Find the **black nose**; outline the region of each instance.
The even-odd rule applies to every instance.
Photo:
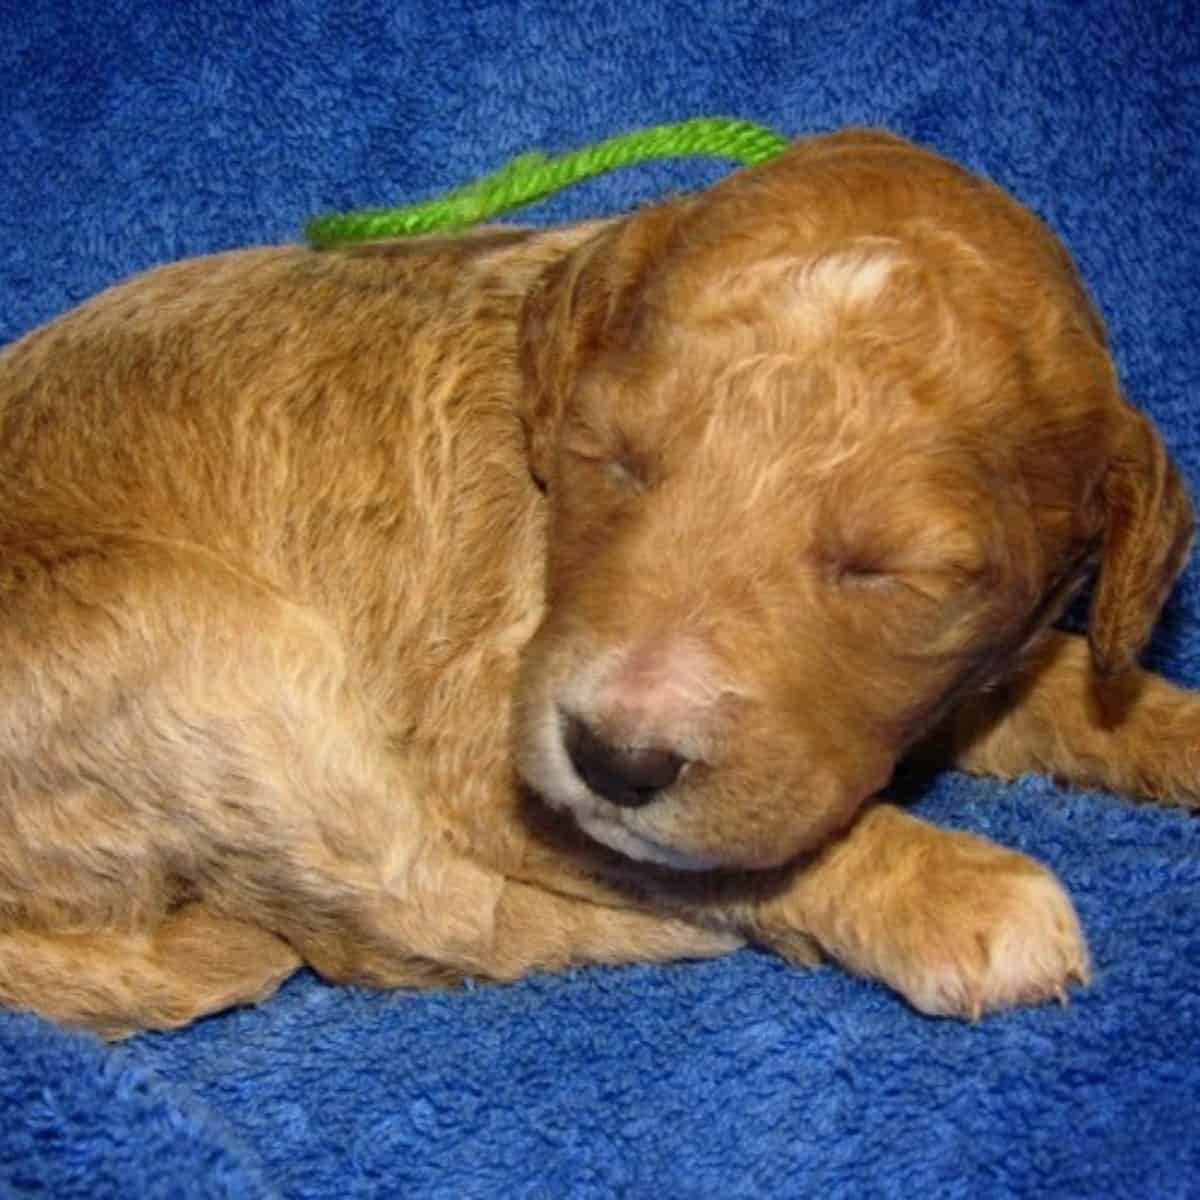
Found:
[[[601,738],[582,721],[573,716],[568,716],[566,732],[566,748],[576,771],[591,790],[615,804],[627,807],[640,807],[654,800],[659,792],[676,781],[685,763],[684,759],[670,750],[650,747],[636,748],[615,746]]]

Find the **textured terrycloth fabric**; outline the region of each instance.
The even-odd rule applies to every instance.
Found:
[[[109,1049],[24,1015],[0,1014],[0,1194],[55,1197],[400,1197],[989,1196],[1187,1196],[1200,1190],[1200,826],[1194,818],[1028,779],[1010,788],[948,774],[915,801],[922,814],[987,833],[1049,861],[1072,888],[1091,939],[1098,981],[1070,1004],[992,1017],[975,1027],[920,1018],[887,991],[827,969],[801,973],[750,950],[716,963],[592,970],[451,994],[369,995],[299,976],[268,1004]],[[734,113],[799,133],[851,123],[885,123],[990,173],[1045,216],[1074,250],[1107,318],[1126,387],[1154,415],[1194,487],[1200,491],[1200,154],[1200,12],[1190,0],[1091,0],[1037,4],[955,0],[622,0],[520,1],[201,0],[7,5],[0,27],[0,343],[135,269],[185,254],[295,237],[306,216],[323,208],[398,202],[470,179],[529,147],[558,151],[632,127],[704,113]],[[596,182],[529,215],[538,221],[609,211],[665,190],[701,185],[725,168],[694,163],[641,169]],[[1151,659],[1177,679],[1200,686],[1200,566],[1176,590]]]

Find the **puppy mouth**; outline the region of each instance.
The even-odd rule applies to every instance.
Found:
[[[569,805],[567,810],[581,830],[595,841],[634,861],[647,863],[687,872],[701,872],[719,868],[723,864],[716,857],[683,851],[658,841],[628,826],[616,816],[598,810],[583,812]]]

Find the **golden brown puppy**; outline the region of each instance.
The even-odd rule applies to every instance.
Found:
[[[1045,868],[981,839],[934,828],[878,799],[899,760],[913,749],[1001,777],[1028,770],[1189,804],[1197,797],[1200,701],[1133,666],[1191,538],[1191,506],[1152,428],[1121,397],[1100,326],[1065,253],[1041,224],[997,189],[891,135],[855,131],[802,142],[778,160],[623,219],[319,253],[288,246],[171,265],[115,288],[0,355],[0,1000],[114,1036],[263,998],[303,961],[330,978],[404,987],[569,964],[715,954],[751,939],[805,962],[820,953],[896,987],[921,1011],[961,1015],[1056,996],[1089,973],[1086,948],[1068,898]],[[1046,629],[1085,575],[1099,568],[1087,642]]]

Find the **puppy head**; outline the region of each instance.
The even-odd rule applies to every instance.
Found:
[[[684,869],[773,866],[821,846],[887,781],[899,757],[964,692],[997,677],[1057,613],[1096,555],[1104,555],[1093,613],[1093,646],[1106,670],[1131,662],[1180,563],[1190,526],[1187,499],[1149,426],[1123,404],[1085,301],[1041,227],[1001,225],[1018,267],[979,252],[985,242],[916,220],[907,182],[882,202],[879,163],[840,197],[806,192],[808,172],[784,169],[612,225],[549,272],[525,312],[521,347],[531,386],[531,457],[551,504],[546,618],[526,652],[517,696],[516,757],[524,778],[549,805],[568,811],[590,836],[629,857]]]

